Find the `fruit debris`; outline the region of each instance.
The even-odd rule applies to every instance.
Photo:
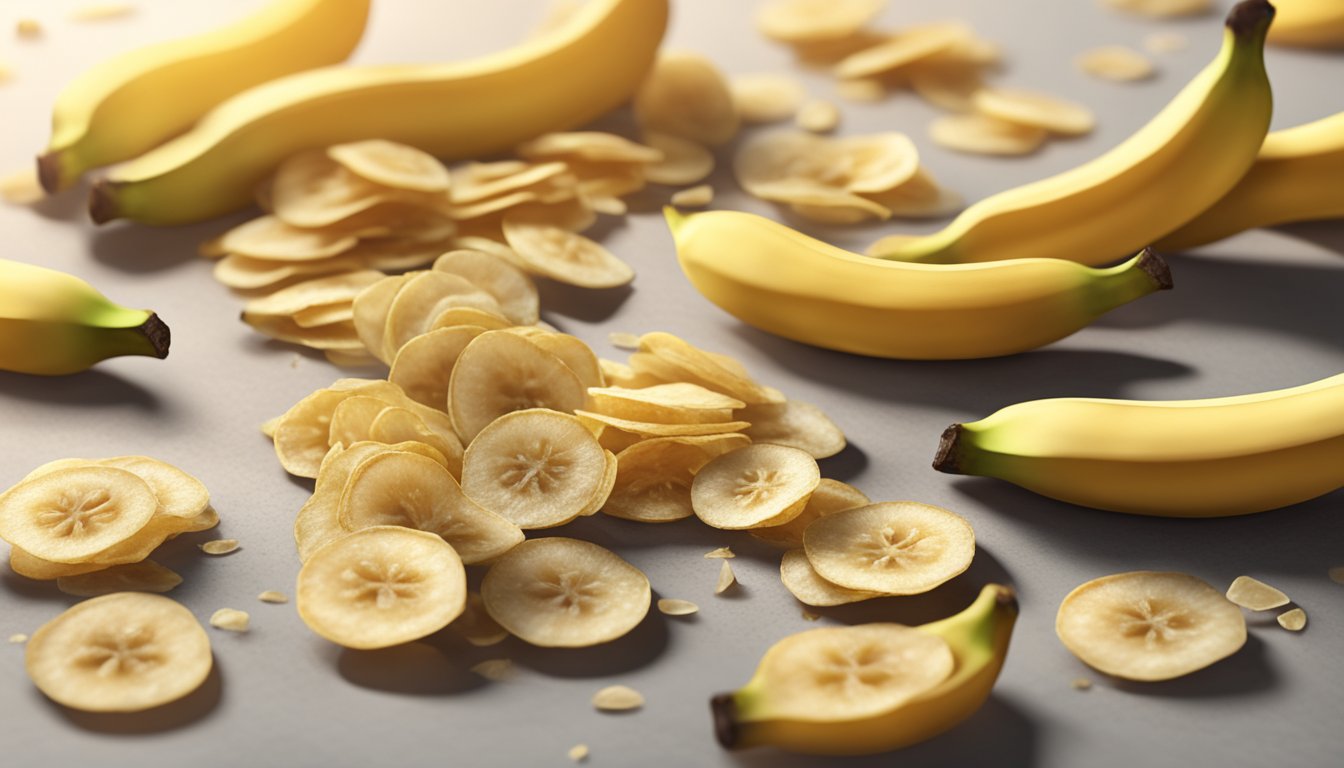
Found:
[[[12,644],[22,644],[28,641],[29,637],[27,634],[21,633],[10,634],[8,642]]]
[[[567,755],[572,762],[582,762],[586,760],[590,753],[589,747],[585,744],[580,743],[573,746],[567,751]]]
[[[719,558],[726,559],[730,559],[736,556],[732,551],[730,547],[720,547],[707,553],[703,557],[706,559],[714,559]]]
[[[622,685],[613,685],[601,689],[592,696],[592,704],[598,711],[627,711],[640,708],[645,704],[645,698],[641,693],[629,687]]]
[[[671,196],[670,201],[673,205],[681,207],[704,207],[712,203],[714,196],[714,190],[712,186],[705,184],[681,190]]]
[[[45,193],[39,182],[35,168],[26,168],[7,175],[0,179],[0,198],[6,202],[17,205],[28,205],[44,199]],[[0,64],[0,82],[4,81],[8,75],[4,66]]]
[[[665,615],[674,616],[683,616],[695,614],[699,610],[697,605],[690,601],[680,599],[668,598],[662,598],[657,601],[657,606],[660,612]]]
[[[281,592],[273,590],[268,590],[261,592],[258,596],[259,601],[271,604],[284,604],[289,602],[289,597],[285,594]]]
[[[231,553],[237,551],[240,547],[238,540],[234,539],[217,539],[201,543],[199,547],[204,554],[215,555],[222,555]]]
[[[798,109],[795,120],[798,127],[813,133],[828,133],[834,131],[839,125],[841,118],[841,114],[837,106],[829,101],[819,100],[812,100],[802,104]]]
[[[506,682],[517,678],[517,672],[511,660],[506,658],[484,660],[470,667],[471,671],[487,679],[497,682]]]
[[[233,632],[243,633],[249,631],[250,616],[246,611],[228,608],[220,608],[211,615],[209,622],[212,627]]]
[[[1336,566],[1330,568],[1328,571],[1328,577],[1337,584],[1344,584],[1344,566]]]
[[[1093,686],[1091,679],[1079,677],[1072,680],[1071,683],[1071,687],[1076,690],[1083,691],[1090,690]]]
[[[1130,82],[1148,79],[1154,75],[1156,69],[1150,59],[1139,52],[1127,47],[1112,45],[1091,49],[1078,57],[1077,64],[1082,71],[1101,79],[1123,82]]]
[[[1307,616],[1304,610],[1300,608],[1294,608],[1277,615],[1277,621],[1280,626],[1287,630],[1296,632],[1304,629],[1307,622]]]
[[[42,25],[36,19],[28,18],[22,18],[16,21],[16,33],[18,37],[28,39],[34,39],[40,37],[43,32]]]
[[[728,561],[724,560],[721,565],[717,582],[714,590],[715,594],[722,594],[732,587],[736,582],[736,577],[733,569]]]
[[[1236,578],[1227,590],[1226,597],[1232,602],[1239,606],[1255,611],[1263,611],[1287,605],[1290,601],[1289,597],[1281,591],[1252,577],[1243,575]]]

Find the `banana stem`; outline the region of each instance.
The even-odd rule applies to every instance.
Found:
[[[1151,248],[1145,248],[1139,255],[1122,264],[1103,271],[1103,278],[1093,283],[1091,292],[1097,303],[1092,309],[1102,313],[1154,292],[1172,289],[1173,282],[1169,266],[1163,257]]]

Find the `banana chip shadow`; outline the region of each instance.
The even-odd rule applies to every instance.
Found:
[[[129,713],[93,713],[70,709],[45,698],[34,690],[33,695],[39,697],[70,723],[84,730],[118,736],[160,733],[188,727],[209,716],[217,707],[223,696],[224,686],[218,658],[216,654],[209,674],[201,686],[185,697],[145,711]]]

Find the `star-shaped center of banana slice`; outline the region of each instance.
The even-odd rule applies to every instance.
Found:
[[[851,688],[856,686],[865,687],[875,687],[883,685],[892,679],[893,671],[890,667],[890,658],[882,649],[872,645],[864,645],[859,647],[840,649],[831,649],[825,655],[824,663],[817,672],[817,682],[823,685]]]
[[[346,586],[341,595],[352,601],[362,602],[371,601],[378,609],[390,609],[400,601],[414,599],[419,591],[420,575],[398,563],[381,563],[370,560],[363,560],[342,573],[341,578]]]
[[[1130,607],[1122,610],[1122,618],[1119,624],[1120,630],[1125,637],[1132,638],[1142,637],[1146,648],[1153,648],[1173,640],[1193,627],[1194,623],[1188,613],[1178,608],[1164,607],[1145,598],[1139,600]]]
[[[124,674],[135,674],[162,662],[161,652],[154,642],[154,633],[150,628],[142,626],[131,626],[118,630],[100,630],[92,634],[85,645],[73,659],[75,664],[95,669],[99,677],[111,677]]]
[[[56,500],[55,504],[41,511],[38,516],[38,522],[49,527],[54,535],[66,537],[90,534],[101,525],[115,519],[117,511],[108,492],[102,489],[89,491],[63,491]]]
[[[575,571],[560,571],[543,578],[532,591],[538,598],[548,602],[555,607],[574,616],[580,615],[596,605],[602,593],[601,584],[586,573]]]
[[[750,507],[768,501],[775,493],[781,484],[780,472],[773,469],[757,469],[744,470],[733,492],[734,499],[744,506]]]
[[[906,530],[897,530],[890,527],[883,527],[879,532],[862,534],[858,542],[858,547],[871,561],[873,568],[894,569],[900,568],[911,562],[916,562],[924,558],[928,539],[917,527]]]

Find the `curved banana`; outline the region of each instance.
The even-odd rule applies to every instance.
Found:
[[[62,375],[82,371],[107,358],[124,355],[167,356],[170,342],[169,328],[152,311],[127,309],[112,302],[83,280],[61,272],[27,264],[0,259],[0,370],[42,375]]]
[[[1216,241],[1248,229],[1301,221],[1344,218],[1344,117],[1342,112],[1318,121],[1271,133],[1267,137],[1250,171],[1228,194],[1203,213],[1159,241],[1156,246],[1163,250],[1181,250]]]
[[[1156,241],[1216,202],[1248,171],[1269,127],[1272,99],[1263,63],[1263,42],[1275,10],[1266,0],[1243,0],[1228,15],[1223,46],[1217,58],[1198,75],[1152,121],[1110,152],[1065,173],[994,195],[968,208],[943,230],[871,255],[886,259],[945,264],[1033,257],[1070,259],[1093,265],[1109,263]]]
[[[408,144],[446,159],[481,156],[508,149],[537,134],[579,126],[620,105],[633,94],[653,61],[668,20],[668,0],[592,0],[575,12],[564,26],[519,46],[476,61],[449,64],[334,67],[296,74],[253,88],[221,104],[184,135],[116,169],[93,187],[89,210],[96,223],[122,217],[154,225],[182,224],[212,218],[249,204],[254,186],[288,157],[302,150],[364,139],[381,138]]]
[[[1344,48],[1344,4],[1336,0],[1273,0],[1279,15],[1269,33],[1268,41],[1277,45],[1318,48]]]
[[[1068,336],[1108,311],[1137,298],[1173,285],[1164,260],[1149,250],[1114,268],[1097,269],[1058,259],[1030,259],[963,265],[926,265],[884,261],[853,254],[756,215],[728,210],[683,214],[668,207],[665,212],[676,242],[679,263],[690,281],[705,297],[746,323],[776,335],[829,349],[879,357],[910,359],[960,359],[999,356],[1026,351]]]
[[[954,664],[951,675],[931,689],[883,714],[852,720],[829,720],[824,705],[818,707],[815,720],[772,718],[769,691],[773,684],[770,657],[788,638],[770,649],[750,682],[734,693],[715,696],[711,701],[717,738],[725,748],[736,749],[770,744],[799,753],[837,755],[870,754],[902,748],[930,738],[958,724],[977,710],[988,697],[1005,659],[1018,608],[1012,589],[991,583],[970,606],[957,615],[915,629],[944,639],[951,650]],[[811,681],[789,681],[800,688]],[[808,670],[793,668],[800,677]]]
[[[274,0],[261,11],[236,23],[199,35],[140,48],[99,64],[76,78],[58,96],[53,113],[51,138],[45,153],[38,158],[39,178],[50,194],[73,185],[85,170],[134,158],[186,130],[215,105],[248,88],[291,73],[337,63],[346,59],[361,39],[371,0]]]
[[[1144,402],[1098,399],[1048,399],[1012,405],[978,422],[951,425],[945,432],[933,466],[940,471],[1000,478],[1046,496],[1079,505],[1120,512],[1171,517],[1215,517],[1254,513],[1299,503],[1344,487],[1344,378],[1344,374],[1298,387],[1242,396],[1186,401]]]

